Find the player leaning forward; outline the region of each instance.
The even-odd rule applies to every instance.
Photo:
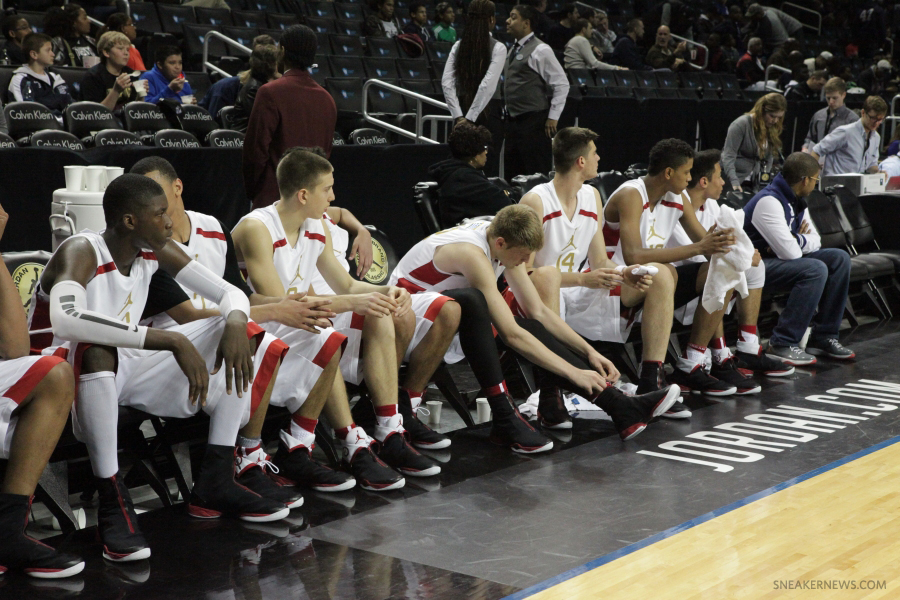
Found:
[[[148,558],[151,551],[139,529],[130,495],[118,473],[117,450],[118,405],[131,406],[160,417],[189,417],[201,408],[210,415],[209,442],[188,506],[191,515],[208,518],[228,513],[253,522],[281,519],[290,511],[283,503],[265,498],[235,483],[233,476],[234,446],[238,429],[251,418],[253,409],[266,406],[275,375],[253,377],[254,370],[274,374],[279,364],[262,366],[264,361],[274,359],[268,348],[282,343],[248,320],[249,304],[245,294],[218,277],[170,242],[172,222],[166,214],[167,203],[163,188],[147,177],[127,173],[113,181],[104,193],[103,205],[107,228],[101,234],[86,231],[73,236],[57,249],[44,271],[33,304],[48,307],[55,343],[43,353],[64,356],[74,366],[77,390],[72,426],[78,438],[86,443],[99,494],[98,527],[106,559],[120,562]],[[164,331],[137,325],[150,292],[152,275],[160,268],[190,289],[220,306],[222,316]],[[260,401],[252,407],[251,397]]]

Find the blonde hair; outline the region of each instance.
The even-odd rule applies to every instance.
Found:
[[[104,52],[108,52],[113,48],[119,45],[123,45],[130,48],[131,46],[131,40],[123,33],[115,31],[108,31],[101,36],[97,42],[97,50],[104,62],[107,58]]]
[[[766,127],[764,114],[787,111],[787,103],[784,96],[779,93],[770,93],[758,99],[752,109],[746,114],[751,115],[754,134],[758,145],[759,158],[764,159],[768,151],[774,156],[782,149],[782,136],[784,118],[780,119],[777,124],[771,127]]]
[[[541,222],[534,210],[524,205],[510,205],[500,210],[493,219],[487,231],[488,236],[494,238],[503,238],[510,247],[525,248],[531,251],[537,251],[541,249],[544,242],[544,235]]]

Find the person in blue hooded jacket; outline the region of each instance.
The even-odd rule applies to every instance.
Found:
[[[145,101],[155,104],[164,99],[181,99],[187,95],[191,100],[187,103],[196,103],[191,87],[184,77],[182,70],[183,65],[182,58],[182,51],[174,46],[161,46],[156,53],[154,67],[141,75],[141,79],[148,81],[149,89]]]

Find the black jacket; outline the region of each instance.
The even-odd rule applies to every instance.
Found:
[[[442,227],[452,227],[464,219],[493,214],[513,202],[503,190],[488,180],[482,171],[478,170],[461,160],[448,159],[432,165],[429,169],[429,175],[439,183],[439,219]]]

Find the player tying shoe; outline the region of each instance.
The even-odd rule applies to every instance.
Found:
[[[98,529],[104,547],[103,556],[111,561],[132,561],[150,557],[150,550],[139,528],[129,492],[118,474],[116,425],[119,405],[130,406],[161,417],[190,417],[201,408],[210,415],[209,442],[188,506],[190,515],[209,519],[230,513],[250,522],[282,519],[290,511],[282,503],[262,497],[233,481],[234,445],[238,429],[257,408],[265,408],[284,345],[276,339],[262,340],[262,330],[246,320],[250,308],[245,295],[169,243],[172,224],[166,213],[167,199],[159,184],[145,177],[126,173],[109,184],[102,203],[108,228],[101,233],[83,232],[72,237],[57,249],[44,271],[32,304],[49,311],[56,346],[43,352],[67,357],[74,367],[78,386],[72,425],[77,437],[86,443],[99,494]],[[152,276],[160,267],[190,289],[218,304],[224,317],[192,323],[175,329],[161,330],[137,325],[148,295]],[[259,344],[254,354],[249,340],[252,336]],[[253,379],[254,367],[260,374]]]
[[[630,439],[642,431],[652,418],[665,412],[678,396],[678,386],[643,396],[629,397],[611,385],[619,376],[614,366],[591,347],[542,302],[526,270],[525,261],[544,244],[540,221],[532,209],[522,206],[509,206],[497,213],[492,222],[476,221],[437,233],[420,242],[407,253],[395,268],[391,280],[413,292],[438,291],[454,299],[462,310],[459,332],[460,345],[490,404],[493,416],[491,439],[520,453],[535,453],[551,449],[554,443],[537,431],[520,415],[507,390],[492,329],[493,324],[505,346],[528,359],[546,372],[543,385],[565,387],[590,399],[610,415],[622,439]],[[529,319],[515,317],[497,289],[496,280],[504,272],[509,285]]]
[[[711,255],[718,252],[727,253],[735,241],[732,230],[705,229],[700,225],[689,202],[685,203],[682,194],[690,180],[694,155],[693,148],[679,139],[666,139],[657,143],[651,150],[647,176],[623,183],[610,197],[604,209],[606,244],[615,244],[613,260],[618,265],[655,262],[664,264],[675,282],[672,307],[678,304],[674,299],[688,296],[688,300],[701,293],[705,282],[707,266],[697,268],[687,265],[675,268],[670,264],[700,255]],[[733,395],[736,391],[735,386],[708,375],[703,368],[706,346],[720,324],[726,307],[711,314],[699,305],[694,316],[689,343],[682,357],[678,358],[672,378],[682,389],[715,397]],[[649,361],[645,355],[641,367],[638,392],[653,390],[666,385],[662,361]],[[693,242],[689,247],[665,248],[679,222]],[[678,411],[666,415],[675,418],[687,418],[692,413],[682,404]],[[664,334],[667,340],[671,327],[672,311]],[[642,322],[642,330],[648,325]],[[730,291],[724,295],[730,298]]]
[[[397,411],[397,361],[393,317],[411,319],[409,294],[401,288],[356,282],[335,258],[328,232],[320,218],[334,198],[332,166],[326,159],[309,150],[297,149],[287,152],[278,165],[277,176],[281,200],[270,206],[252,211],[240,221],[233,231],[237,257],[246,269],[249,283],[255,292],[274,297],[306,291],[318,270],[337,295],[330,297],[328,308],[349,323],[345,353],[351,352],[362,360],[355,359],[351,369],[356,370],[360,362],[374,403],[377,422],[374,438],[379,442],[377,456],[405,476],[429,476],[439,474],[440,467],[411,447],[406,439],[402,416]],[[353,470],[357,461],[371,462],[367,456],[374,441],[352,421],[343,381],[337,380],[331,390],[335,400],[326,403],[324,412],[344,446],[345,460]],[[374,474],[365,473],[362,486],[375,489],[396,489],[405,481],[394,473],[394,481],[384,481],[381,470]]]
[[[794,367],[763,354],[757,333],[757,321],[765,278],[765,267],[757,250],[751,268],[746,271],[748,296],[744,298],[737,294],[737,312],[739,331],[735,356],[725,342],[723,324],[719,324],[713,337],[711,351],[712,359],[711,376],[735,386],[737,395],[755,394],[761,392],[761,387],[749,376],[754,373],[771,377],[787,376],[794,372]],[[721,195],[725,180],[721,177],[720,150],[711,149],[696,153],[691,170],[691,180],[685,192],[701,226],[708,231],[715,226],[721,210],[716,199]],[[679,223],[668,243],[669,247],[689,246],[692,242]],[[697,264],[689,268],[702,269],[707,262],[704,256],[698,255],[680,263],[686,265]],[[691,301],[686,310],[685,315],[693,312],[695,301]],[[677,307],[682,299],[676,299]]]
[[[8,461],[0,492],[0,575],[11,569],[20,570],[35,578],[62,578],[76,575],[84,569],[85,563],[78,557],[61,553],[25,533],[35,488],[64,428],[74,395],[74,384],[71,367],[62,358],[49,356],[29,356],[30,344],[26,316],[19,293],[4,263],[0,260],[0,457]],[[0,206],[0,239],[8,222],[8,215]]]

